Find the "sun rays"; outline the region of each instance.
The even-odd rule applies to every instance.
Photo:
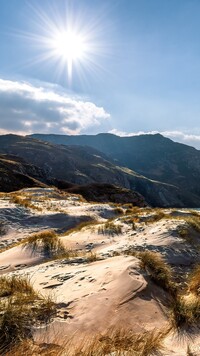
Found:
[[[28,31],[14,34],[23,41],[29,44],[29,48],[34,51],[34,55],[29,62],[24,63],[24,66],[37,66],[41,64],[47,68],[51,68],[54,74],[56,83],[61,78],[66,80],[70,84],[74,76],[84,82],[87,80],[88,74],[97,75],[99,70],[103,70],[100,63],[100,58],[108,55],[108,47],[105,43],[106,34],[105,24],[103,20],[104,14],[99,14],[93,17],[87,14],[74,11],[70,8],[58,12],[54,9],[49,7],[46,12],[41,8],[31,7],[32,14],[34,19]]]

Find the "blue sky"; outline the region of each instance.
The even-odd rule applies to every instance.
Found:
[[[194,0],[54,0],[0,0],[0,133],[14,132],[23,134],[33,132],[77,134],[86,133],[111,132],[123,135],[136,134],[143,132],[160,132],[173,139],[200,148],[200,10],[200,0]],[[88,52],[85,57],[73,62],[73,68],[70,78],[67,69],[67,64],[59,52],[53,54],[49,47],[49,42],[54,35],[55,29],[62,30],[70,23],[71,29],[85,35],[88,42]]]

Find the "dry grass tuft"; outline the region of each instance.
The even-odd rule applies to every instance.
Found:
[[[197,356],[197,354],[191,351],[191,349],[189,345],[187,347],[187,356]]]
[[[24,243],[25,247],[26,248],[31,249],[32,253],[34,254],[38,252],[42,252],[45,257],[50,258],[54,256],[62,255],[61,256],[66,254],[66,250],[63,244],[60,240],[55,231],[51,230],[46,230],[39,232],[32,235],[26,239]]]
[[[179,236],[184,239],[186,240],[190,240],[190,232],[188,227],[186,226],[180,225],[179,227],[178,225],[177,231]]]
[[[1,276],[0,279],[0,298],[12,296],[20,291],[20,293],[25,293],[31,295],[35,295],[35,292],[30,282],[30,279],[27,277],[21,277],[13,275],[13,276],[8,277],[6,276]]]
[[[92,338],[86,337],[84,339],[78,346],[73,346],[72,340],[67,340],[64,346],[59,346],[56,344],[60,341],[56,339],[56,343],[52,344],[45,344],[45,350],[42,345],[36,345],[31,341],[25,340],[20,345],[16,346],[6,354],[8,356],[35,355],[41,354],[45,356],[101,356],[111,355],[122,356],[141,356],[160,355],[160,351],[164,350],[163,342],[169,331],[168,329],[159,331],[155,330],[136,334],[128,330],[117,330],[109,331],[103,335],[97,335]]]
[[[195,294],[195,295],[200,297],[200,265],[199,265],[195,267],[191,274],[188,278],[188,288],[191,293]]]
[[[108,235],[112,236],[122,234],[122,226],[118,224],[114,224],[113,222],[106,222],[106,223],[99,227],[98,230],[98,234]]]
[[[194,327],[198,325],[200,320],[200,299],[193,294],[192,293],[185,296],[184,295],[180,295],[175,298],[172,307],[172,324],[174,328],[179,330],[180,329],[184,327],[186,328],[190,327]]]
[[[123,355],[132,356],[148,356],[158,354],[159,351],[163,349],[163,341],[167,334],[166,330],[164,331],[159,331],[155,330],[138,334],[133,333],[131,330],[112,330],[114,331],[109,331],[104,335],[94,337],[90,342],[88,340],[84,340],[84,343],[77,348],[72,352],[68,351],[70,356],[80,355],[89,356],[96,355],[94,356],[112,355],[125,356]]]
[[[32,337],[32,325],[37,324],[45,323],[49,322],[56,312],[56,307],[51,297],[47,297],[45,298],[34,291],[33,287],[31,286],[30,281],[27,277],[12,276],[10,277],[1,277],[0,282],[0,288],[1,292],[0,297],[0,354],[6,355],[8,349],[14,345],[21,343],[24,339],[28,339]]]
[[[24,339],[31,337],[30,318],[31,316],[27,307],[23,302],[22,304],[19,298],[10,299],[4,305],[3,311],[0,320],[0,344],[2,349],[5,350],[11,346],[11,345],[16,344],[20,342]]]
[[[198,216],[194,215],[196,216],[193,215],[192,217],[186,219],[187,223],[188,223],[189,227],[193,228],[195,231],[199,233],[200,231],[200,218],[199,214]]]
[[[124,213],[124,212],[123,208],[119,207],[117,207],[113,209],[113,212],[118,215],[123,215]]]
[[[81,231],[83,228],[87,227],[91,227],[96,225],[97,223],[98,225],[98,221],[94,219],[93,220],[85,221],[81,223],[80,223],[75,227],[71,229],[70,229],[64,233],[62,234],[65,236],[67,236],[73,233]]]
[[[189,243],[194,243],[192,236],[193,236],[193,232],[195,231],[198,233],[200,233],[200,215],[198,214],[196,215],[194,214],[190,217],[184,217],[184,220],[182,216],[182,218],[185,222],[185,224],[184,225],[180,225],[177,227],[177,231],[179,236],[184,239]],[[180,217],[176,217],[176,219],[180,220]]]
[[[6,234],[6,229],[7,231],[4,221],[1,221],[0,219],[0,236],[2,236]]]
[[[90,253],[87,257],[87,262],[90,263],[94,262],[99,260],[99,258],[96,253],[90,252]]]
[[[163,259],[159,253],[149,251],[139,252],[138,257],[140,258],[141,262],[141,267],[146,270],[154,282],[170,293],[174,294],[175,290],[175,285],[173,281],[172,280],[172,272],[171,268]]]
[[[194,327],[199,327],[200,323],[200,267],[198,264],[194,269],[188,277],[187,280],[187,287],[178,293],[178,291],[174,296],[173,301],[171,306],[172,312],[171,317],[172,315],[172,326],[176,329],[180,330],[184,328],[185,329],[190,329]]]
[[[166,217],[166,214],[162,211],[158,209],[155,209],[155,213],[154,213],[149,217],[148,218],[146,221],[146,223],[152,223],[157,222],[162,219]]]
[[[30,197],[29,199],[25,197],[21,197],[17,195],[12,195],[11,197],[11,201],[15,204],[23,206],[23,207],[37,210],[41,211],[42,209],[39,207],[33,204],[32,203]]]

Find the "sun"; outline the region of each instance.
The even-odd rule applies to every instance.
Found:
[[[61,31],[57,33],[53,37],[51,42],[52,48],[53,51],[55,56],[59,57],[67,63],[69,76],[71,76],[73,62],[83,60],[85,55],[87,51],[88,50],[86,41],[82,35],[73,31],[74,30],[69,30],[67,31]]]
[[[67,32],[63,32],[59,33],[53,40],[56,53],[61,56],[68,61],[69,60],[73,60],[82,59],[80,58],[84,56],[84,53],[86,49],[86,45],[84,42],[84,40],[81,35],[71,32],[73,31],[69,31]]]
[[[111,45],[105,44],[105,40],[107,32],[105,32],[106,24],[101,20],[106,18],[104,12],[100,15],[95,14],[88,16],[81,7],[78,11],[74,4],[69,5],[67,1],[62,10],[56,6],[50,6],[44,11],[40,6],[36,7],[30,7],[34,15],[33,28],[31,32],[20,32],[18,35],[21,39],[26,41],[32,48],[35,54],[31,58],[26,65],[28,66],[41,64],[45,64],[45,70],[51,67],[53,68],[51,75],[54,76],[55,80],[66,84],[70,87],[79,82],[82,85],[88,83],[88,78],[92,75],[98,75],[99,70],[102,70],[101,59],[106,56],[107,57],[110,52]]]

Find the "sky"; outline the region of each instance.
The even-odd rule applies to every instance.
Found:
[[[41,0],[0,0],[0,134],[13,133],[19,134],[42,133],[73,134],[95,134],[101,132],[109,132],[123,136],[136,135],[144,133],[160,133],[176,141],[200,148],[200,0]]]

